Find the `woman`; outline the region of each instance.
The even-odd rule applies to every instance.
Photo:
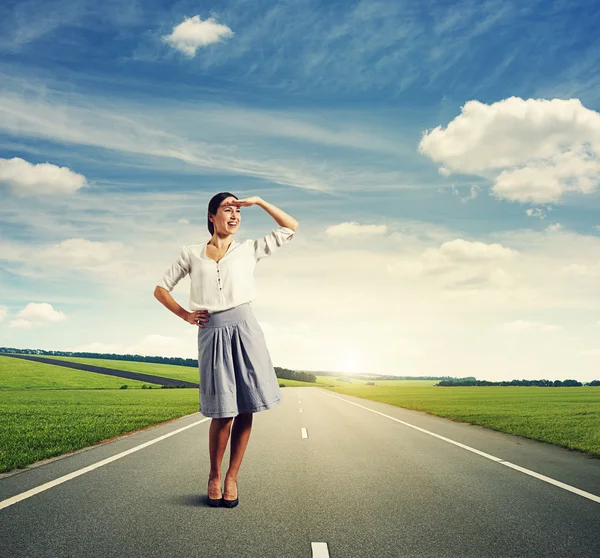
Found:
[[[232,507],[238,505],[237,476],[251,432],[253,413],[270,409],[281,402],[281,393],[263,333],[253,313],[251,303],[255,297],[254,270],[257,262],[291,239],[299,223],[280,209],[256,196],[240,200],[230,192],[222,192],[211,198],[208,207],[208,228],[212,238],[206,243],[183,247],[179,257],[167,271],[155,289],[154,296],[167,308],[190,324],[198,327],[198,360],[200,375],[200,413],[213,419],[209,431],[210,472],[208,486],[208,505]],[[237,243],[232,236],[238,232],[241,221],[240,207],[260,206],[275,219],[279,226],[263,238]],[[177,283],[189,272],[191,280],[190,297],[190,312],[181,307],[170,294]],[[224,493],[221,489],[221,463],[229,439],[230,429],[232,434],[229,468],[225,476]]]

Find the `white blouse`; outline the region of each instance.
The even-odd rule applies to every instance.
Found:
[[[254,273],[256,263],[290,240],[295,233],[292,229],[280,226],[262,238],[254,240],[249,239],[239,243],[233,239],[223,257],[217,262],[206,255],[206,247],[208,243],[184,246],[179,257],[166,272],[157,285],[171,292],[177,283],[189,273],[191,280],[189,306],[191,311],[204,309],[213,312],[223,311],[254,300],[256,292]]]

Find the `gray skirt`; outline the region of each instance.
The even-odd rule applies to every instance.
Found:
[[[263,331],[255,317],[250,303],[245,303],[225,311],[210,313],[208,322],[201,322],[205,327],[198,327],[198,360],[200,380],[200,411],[205,417],[222,418],[234,417],[241,413],[252,413],[270,409],[281,402],[281,392],[276,374],[267,347]]]

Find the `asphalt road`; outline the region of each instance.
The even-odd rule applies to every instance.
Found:
[[[199,388],[199,384],[177,379],[162,377],[160,376],[103,367],[80,363],[42,357],[8,353],[2,353],[0,356],[4,356],[37,362],[74,369],[108,375],[155,384],[176,387]]]
[[[239,476],[239,506],[233,509],[208,507],[205,502],[209,465],[207,436],[211,420],[197,413],[12,474],[0,479],[0,555],[8,557],[250,557],[254,558],[357,557],[599,557],[600,549],[600,460],[555,446],[317,388],[284,388],[280,406],[254,415],[253,430]],[[7,499],[130,449],[131,453],[7,506]],[[532,471],[586,492],[581,495],[524,472]],[[230,449],[226,450],[222,472],[224,477]],[[518,471],[505,462],[524,468]]]

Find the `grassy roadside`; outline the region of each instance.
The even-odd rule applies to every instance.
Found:
[[[116,436],[151,426],[199,411],[198,390],[193,389],[168,389],[124,390],[117,389],[95,390],[52,390],[0,391],[0,473],[28,465],[42,459],[53,457],[92,445]]]
[[[335,392],[364,398],[414,410],[424,411],[438,416],[479,425],[495,430],[582,451],[600,457],[600,387],[557,387],[548,388],[521,386],[420,387],[351,385],[340,387],[326,388]]]
[[[0,473],[45,459],[80,449],[114,437],[196,412],[199,408],[199,394],[197,389],[142,389],[145,383],[126,379],[0,356]],[[281,386],[317,387],[470,423],[584,452],[600,457],[600,387],[543,388],[522,386],[436,387],[431,380],[392,380],[374,381],[374,385],[367,385],[365,380],[344,381],[337,377],[317,376],[317,384],[278,379]],[[68,358],[101,366],[176,378],[196,380],[197,369],[178,366],[108,360]],[[129,389],[118,389],[125,384]]]

